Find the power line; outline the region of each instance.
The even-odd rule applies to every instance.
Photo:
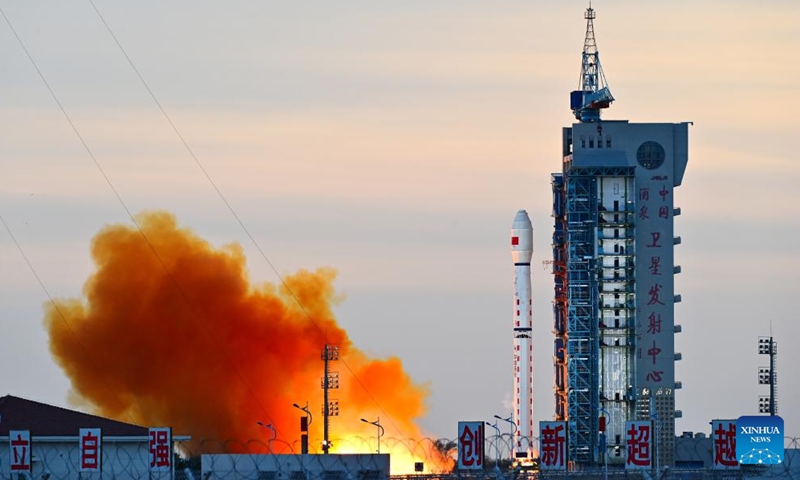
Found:
[[[234,218],[261,256],[267,263],[282,285],[294,300],[309,320],[319,331],[327,344],[328,338],[322,327],[314,320],[298,297],[287,283],[250,232],[240,217],[200,161],[156,96],[118,39],[111,27],[95,4],[93,0],[89,0],[91,5],[122,54],[164,117],[171,128],[230,213]],[[396,425],[392,422],[391,417],[383,408],[350,367],[345,360],[341,360],[352,376],[393,425],[397,429]]]
[[[180,287],[175,278],[147,236],[104,170],[57,96],[30,53],[0,5],[0,12],[23,50],[50,94],[94,164],[114,194],[116,198],[159,263],[182,298],[189,308],[200,314]],[[209,336],[222,355],[233,367],[246,387],[266,416],[272,421],[271,417],[261,403],[240,371],[220,346],[214,334]],[[20,251],[48,297],[53,301],[43,282],[25,255],[18,243],[14,240]],[[57,308],[61,318],[67,325],[70,332],[77,338],[77,334]],[[3,222],[7,231],[14,238],[9,227]],[[133,418],[125,409],[128,418]],[[113,391],[115,398],[119,399]],[[210,334],[206,329],[205,333]]]
[[[69,322],[50,293],[45,284],[29,259],[12,231],[0,214],[0,221],[3,225],[23,259],[47,297],[50,303],[58,316],[70,332],[77,340],[81,348],[87,352],[91,352],[91,349],[85,344]],[[138,423],[133,417],[115,391],[108,383],[106,379],[101,379],[108,390],[122,408],[124,413],[134,424]],[[86,355],[95,368],[99,368],[91,355]],[[1,12],[3,7],[0,7]]]

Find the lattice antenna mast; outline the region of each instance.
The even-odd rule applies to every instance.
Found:
[[[586,32],[582,56],[579,89],[571,93],[571,107],[576,118],[582,122],[600,121],[600,109],[608,108],[614,99],[608,87],[599,58],[594,32],[593,21],[596,17],[595,10],[589,5],[584,16],[587,22]]]

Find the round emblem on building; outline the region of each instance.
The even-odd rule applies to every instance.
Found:
[[[663,163],[665,159],[665,150],[658,142],[652,141],[646,141],[639,146],[637,150],[637,160],[640,165],[645,168],[651,170],[659,168]]]

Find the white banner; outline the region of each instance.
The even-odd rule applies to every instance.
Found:
[[[540,466],[541,470],[566,470],[567,466],[567,423],[554,421],[540,421]]]
[[[626,424],[626,469],[648,469],[651,467],[653,438],[652,433],[652,423],[649,421],[628,421]]]
[[[12,474],[18,472],[31,472],[31,442],[30,431],[26,430],[11,430],[9,433],[9,441],[10,453],[9,460],[10,470]]]
[[[484,421],[474,422],[460,421],[458,424],[458,469],[484,469],[484,442],[485,438],[484,427]]]
[[[171,471],[172,465],[172,449],[171,428],[166,427],[164,428],[149,428],[149,448],[150,470],[160,472]]]
[[[80,464],[79,471],[84,472],[101,472],[102,448],[102,437],[100,428],[80,428],[79,433],[80,459]]]

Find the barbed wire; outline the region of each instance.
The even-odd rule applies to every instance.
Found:
[[[127,441],[120,437],[104,441],[102,448],[102,473],[80,472],[80,449],[77,441],[70,439],[34,439],[31,448],[31,472],[22,474],[9,472],[11,451],[7,448],[0,448],[0,477],[15,480],[28,479],[53,480],[111,478],[116,480],[143,479],[209,480],[214,478],[267,480],[512,480],[581,478],[600,479],[706,480],[773,478],[800,478],[800,437],[784,437],[785,456],[781,464],[768,466],[742,465],[734,469],[715,469],[710,467],[715,451],[713,438],[708,436],[676,439],[676,466],[641,471],[625,470],[623,460],[612,462],[605,468],[601,466],[563,471],[542,471],[512,464],[514,441],[510,434],[486,438],[484,470],[458,471],[454,469],[457,452],[457,439],[433,439],[381,438],[380,455],[376,455],[377,439],[366,437],[333,438],[333,447],[329,455],[321,455],[321,448],[310,455],[300,455],[297,442],[291,443],[277,439],[266,442],[262,439],[240,440],[201,439],[175,442],[174,472],[154,472],[150,470],[150,454],[148,441]],[[531,438],[530,443],[534,451],[538,451],[538,438]],[[421,463],[423,471],[413,471]]]

